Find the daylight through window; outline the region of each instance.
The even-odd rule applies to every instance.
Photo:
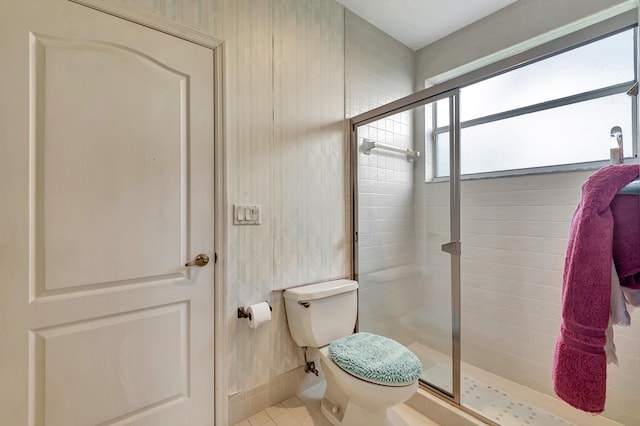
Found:
[[[623,129],[625,158],[635,156],[634,107],[635,98],[625,94],[636,79],[635,52],[635,29],[630,29],[462,88],[460,94],[461,138],[461,173],[465,175],[563,165],[605,160],[609,158],[610,129],[615,125]],[[435,177],[449,176],[449,131],[448,98],[437,103],[432,118]]]

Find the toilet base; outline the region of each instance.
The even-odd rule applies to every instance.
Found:
[[[343,412],[327,398],[323,398],[321,405],[321,412],[331,424],[338,426],[387,426],[391,425],[389,418],[389,410],[387,409],[373,412],[362,408],[351,402],[348,403],[346,408]]]

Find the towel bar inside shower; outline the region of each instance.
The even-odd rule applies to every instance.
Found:
[[[362,145],[362,150],[365,155],[370,155],[372,149],[379,149],[387,151],[392,152],[403,154],[407,156],[407,161],[410,161],[420,156],[420,152],[412,150],[398,147],[378,142],[370,139],[364,138]]]

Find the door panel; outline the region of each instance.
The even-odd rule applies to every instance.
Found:
[[[5,59],[0,79],[0,190],[0,274],[0,425],[112,425],[197,426],[213,424],[213,264],[193,270],[184,265],[201,252],[214,257],[213,50],[64,0],[35,0],[8,4],[0,19],[0,53]]]
[[[36,412],[42,413],[47,425],[63,426],[75,424],[96,425],[116,418],[124,413],[133,413],[175,402],[188,397],[188,306],[185,302],[162,307],[157,307],[32,331],[31,342],[35,360],[33,386],[36,391]],[[141,364],[140,357],[147,361]]]
[[[183,266],[186,260],[186,153],[188,76],[167,68],[138,52],[120,45],[31,35],[32,88],[35,92],[32,123],[35,136],[34,193],[36,249],[35,297],[141,281],[156,280],[161,277],[184,278]],[[112,250],[113,243],[127,250]]]

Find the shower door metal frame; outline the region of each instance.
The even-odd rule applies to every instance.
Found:
[[[442,243],[441,250],[450,254],[451,272],[452,345],[452,392],[447,391],[431,383],[421,382],[421,384],[428,387],[440,397],[461,406],[461,355],[460,322],[461,302],[460,298],[461,274],[460,175],[460,138],[461,128],[460,123],[459,88],[443,91],[431,90],[427,89],[382,107],[375,109],[352,118],[350,122],[351,151],[350,149],[351,163],[352,223],[353,235],[352,271],[355,280],[359,280],[358,261],[358,150],[359,146],[357,132],[359,127],[385,118],[400,113],[445,99],[449,99],[449,120],[451,128],[449,143],[450,169],[449,185],[450,203],[449,209],[450,219],[449,229],[450,241]]]

